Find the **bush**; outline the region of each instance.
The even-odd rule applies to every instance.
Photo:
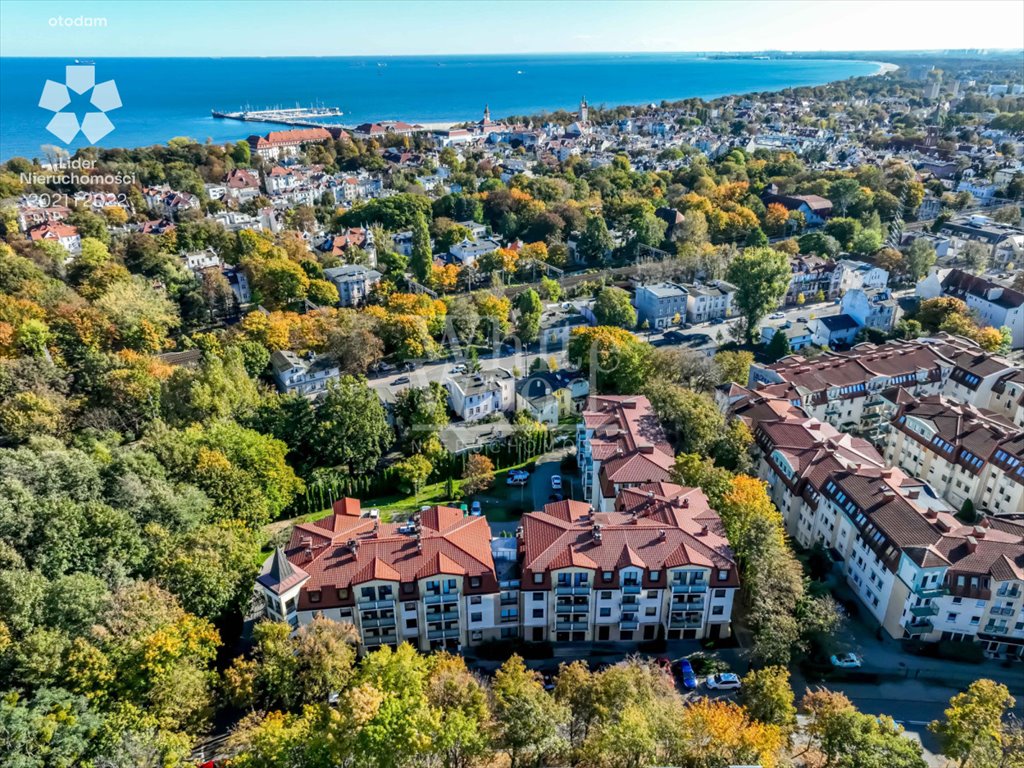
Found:
[[[717,657],[701,653],[695,653],[688,658],[693,668],[695,675],[699,676],[716,674],[730,671],[729,664]]]

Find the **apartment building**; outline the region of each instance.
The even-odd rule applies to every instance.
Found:
[[[448,404],[452,411],[465,421],[475,421],[496,414],[510,411],[514,408],[516,400],[515,377],[509,369],[497,368],[484,373],[468,374],[451,376],[444,383],[448,393]]]
[[[659,638],[676,639],[721,638],[729,636],[732,605],[740,580],[720,519],[701,490],[667,483],[649,483],[624,490],[617,497],[614,511],[596,512],[585,502],[563,501],[546,504],[543,511],[523,515],[520,533],[522,637],[530,641],[580,642],[601,641],[635,642]]]
[[[272,620],[285,621],[297,628],[311,622],[316,615],[353,624],[359,633],[361,651],[408,641],[423,651],[443,649],[455,651],[464,646],[518,634],[518,614],[503,622],[503,599],[492,556],[489,527],[485,518],[465,516],[461,510],[443,506],[425,509],[403,524],[380,522],[373,509],[364,513],[358,500],[347,498],[336,501],[332,515],[316,522],[296,524],[287,546],[278,548],[266,561],[256,582],[265,602],[265,615]]]
[[[841,433],[784,398],[735,390],[722,396],[730,412],[750,424],[755,437],[756,474],[768,484],[770,495],[782,513],[788,531],[802,547],[824,546],[869,615],[894,638],[969,640],[981,642],[989,655],[1024,657],[1024,611],[1020,599],[1024,591],[1024,523],[985,517],[979,526],[966,525],[956,518],[952,507],[926,482],[887,465],[885,459],[865,440]]]
[[[686,288],[678,284],[667,282],[638,286],[635,292],[634,302],[637,310],[638,324],[648,323],[651,329],[663,329],[680,322],[687,315],[687,302],[689,294]]]
[[[891,417],[893,402],[882,395],[891,388],[900,387],[915,397],[939,394],[1005,415],[1012,419],[1023,419],[1024,377],[1018,367],[1003,357],[985,352],[970,340],[940,333],[930,338],[911,341],[891,341],[881,345],[861,343],[844,352],[830,352],[813,359],[791,355],[771,365],[753,364],[750,371],[750,387],[766,394],[783,398],[802,408],[810,415],[843,430],[852,430],[867,434]]]
[[[712,320],[724,319],[733,315],[733,302],[737,288],[724,280],[706,284],[686,285],[686,320],[690,323],[700,323]]]
[[[941,296],[961,299],[977,316],[981,324],[997,328],[1008,327],[1011,333],[1011,346],[1015,349],[1024,349],[1024,293],[979,276],[957,269],[953,269],[946,272],[934,271],[927,277],[918,282],[914,293],[920,298],[925,299]]]
[[[969,499],[975,511],[993,515],[1020,514],[1024,509],[1024,429],[995,413],[940,396],[927,396],[912,399],[899,405],[886,436],[884,451],[887,462],[923,479],[956,509],[961,509]]]
[[[270,361],[272,373],[278,388],[283,393],[295,393],[310,397],[315,397],[326,392],[329,382],[340,379],[340,368],[334,360],[325,356],[300,356],[288,350],[280,350],[273,353]]]
[[[381,280],[382,276],[380,272],[359,264],[349,264],[338,267],[329,268],[324,270],[324,277],[333,283],[338,290],[340,306],[349,307],[356,307],[361,305],[369,294]]]
[[[642,396],[591,396],[581,422],[577,427],[577,462],[581,472],[583,496],[596,511],[603,512],[612,511],[616,498],[623,489],[644,484],[670,481],[675,457],[648,399]]]

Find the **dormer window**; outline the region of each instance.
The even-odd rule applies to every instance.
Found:
[[[320,591],[310,591],[308,593],[309,603],[317,603],[321,602],[321,598],[322,596]]]

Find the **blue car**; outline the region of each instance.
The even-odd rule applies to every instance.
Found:
[[[684,688],[692,690],[697,688],[697,680],[691,664],[687,659],[681,659],[678,664],[678,674],[680,675],[682,682]]]

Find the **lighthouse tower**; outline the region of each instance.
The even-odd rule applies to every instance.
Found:
[[[588,105],[584,96],[581,100],[579,107],[579,122],[583,124],[589,122],[588,111]]]

